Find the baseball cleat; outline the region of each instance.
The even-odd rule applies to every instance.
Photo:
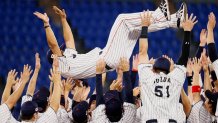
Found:
[[[159,7],[168,21],[172,18],[170,18],[170,14],[169,7],[168,0],[162,0],[161,5],[160,3]]]
[[[186,19],[187,13],[188,9],[187,11],[187,7],[186,3],[182,3],[182,6],[181,4],[180,8],[176,13],[176,17],[178,18],[177,25],[178,28],[181,27],[181,22],[182,22]]]

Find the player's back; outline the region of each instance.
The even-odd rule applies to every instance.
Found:
[[[148,120],[155,119],[159,120],[161,123],[161,119],[166,120],[172,119],[177,121],[178,122],[185,120],[183,116],[184,116],[184,113],[180,103],[179,102],[180,95],[183,85],[185,78],[185,70],[181,67],[176,67],[172,72],[168,74],[160,73],[155,73],[150,69],[152,68],[145,65],[140,65],[139,70],[139,76],[142,87],[141,88],[141,96],[143,108],[142,112],[143,116],[142,117],[142,121],[145,122]]]
[[[87,78],[94,77],[96,73],[95,74],[96,68],[96,63],[100,56],[102,50],[100,48],[96,48],[85,54],[77,54],[77,52],[73,53],[70,51],[69,50],[70,53],[66,53],[69,52],[67,51],[65,49],[65,56],[59,58],[60,67],[60,71],[61,71],[63,77],[73,77],[75,79]]]

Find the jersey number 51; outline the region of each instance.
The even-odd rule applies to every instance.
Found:
[[[163,97],[163,90],[164,90],[163,86],[156,86],[155,89],[155,95],[159,97]],[[166,87],[166,92],[167,98],[170,96],[169,91],[169,86]]]

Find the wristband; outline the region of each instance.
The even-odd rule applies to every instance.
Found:
[[[137,72],[139,71],[136,69],[132,69],[132,71]]]
[[[193,76],[189,76],[187,77],[188,85],[188,86],[192,86]]]
[[[143,25],[141,33],[140,38],[147,38],[148,36],[148,27],[144,26]]]
[[[200,94],[201,90],[200,86],[192,86],[192,93],[199,92]]]
[[[45,29],[51,26],[48,25],[43,27],[45,28]]]

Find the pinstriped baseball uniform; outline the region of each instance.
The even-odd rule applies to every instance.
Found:
[[[176,65],[175,66],[174,70],[168,74],[161,73],[159,74],[153,72],[152,69],[152,65],[150,64],[141,64],[138,66],[139,80],[140,82],[142,87],[141,88],[141,92],[142,108],[144,108],[140,111],[143,111],[142,115],[142,121],[145,122],[148,120],[155,119],[162,123],[167,122],[169,122],[169,118],[177,121],[177,123],[183,123],[185,120],[183,108],[181,108],[181,104],[179,102],[180,95],[182,87],[186,77],[186,68],[182,66]]]
[[[212,117],[209,112],[205,109],[203,105],[203,101],[201,101],[197,102],[196,104],[194,104],[192,108],[189,116],[187,120],[188,123],[212,123]]]
[[[124,102],[123,106],[124,112],[122,117],[118,123],[134,123],[134,122],[136,118],[136,109],[135,105],[128,103]],[[92,113],[92,121],[89,122],[91,123],[110,123],[110,122],[105,113],[105,105],[99,105]]]
[[[6,104],[2,104],[0,107],[0,123],[18,123],[18,122],[13,116],[11,113],[11,112]]]
[[[10,111],[7,105],[6,104],[2,104],[1,106],[0,104],[0,123],[6,123],[11,117],[12,116]]]
[[[39,115],[39,120],[36,121],[38,122],[48,123],[52,122],[52,123],[56,121],[57,120],[57,116],[53,109],[50,107],[45,111],[47,112],[37,114]],[[32,96],[26,95],[25,94],[22,98],[21,105],[26,102],[28,101],[32,101]],[[62,110],[58,110],[59,117],[60,121],[64,121],[63,119],[65,119],[63,114],[62,112],[63,112]],[[65,120],[67,121],[69,119]],[[61,123],[63,122],[59,122]],[[67,122],[65,122],[67,123],[69,122]]]
[[[59,123],[71,123],[71,120],[67,112],[64,108],[60,107],[59,108],[57,112],[58,122]]]
[[[50,106],[43,115],[38,119],[36,123],[58,123],[57,115],[56,114],[54,110],[53,110]]]
[[[214,70],[216,74],[217,77],[218,75],[218,60],[217,60],[212,63]]]
[[[66,49],[63,57],[59,57],[59,63],[60,67],[59,69],[61,72],[63,77],[72,77],[76,79],[95,77],[96,63],[99,58],[103,58],[107,64],[112,70],[116,68],[119,63],[120,58],[123,57],[130,58],[130,57],[141,32],[141,13],[134,13],[132,14],[120,14],[117,18],[111,30],[106,47],[103,49],[96,48],[88,53],[86,54],[78,54],[75,50],[71,49]],[[149,27],[147,31],[152,32],[172,27],[173,26],[169,24],[174,24],[176,23],[171,23],[167,21],[164,15],[159,8],[156,11],[152,12],[152,23]]]

